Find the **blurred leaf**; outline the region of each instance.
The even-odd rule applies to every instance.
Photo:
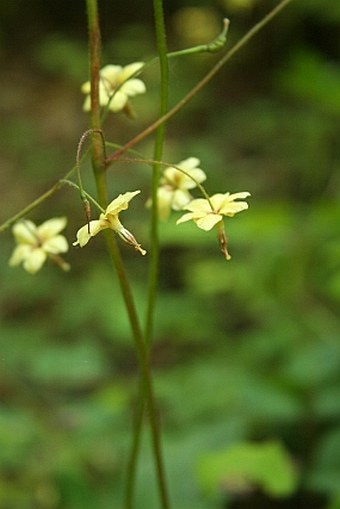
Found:
[[[31,359],[30,373],[33,378],[42,382],[49,383],[55,383],[61,385],[75,385],[88,384],[102,378],[108,371],[104,356],[96,346],[92,343],[85,340],[83,343],[64,346],[51,346]]]
[[[245,443],[240,443],[218,452],[203,455],[198,464],[198,477],[203,490],[209,493],[217,493],[222,491],[231,492],[235,489],[241,493],[258,486],[267,494],[276,497],[283,497],[292,494],[296,487],[298,479],[297,474],[290,457],[281,444],[277,442],[268,442],[263,444]]]
[[[88,67],[87,60],[87,50],[86,46],[78,41],[71,39],[60,33],[54,33],[45,37],[36,51],[36,57],[39,63],[44,70],[59,76],[72,77],[76,82],[81,83],[87,80]]]
[[[318,445],[314,453],[314,464],[308,477],[308,486],[309,486],[318,491],[334,495],[340,495],[340,486],[339,482],[340,474],[340,459],[339,455],[340,445],[340,428],[335,428],[328,432],[322,439]]]
[[[289,92],[299,99],[304,101],[308,101],[314,106],[333,114],[339,114],[340,110],[340,71],[337,65],[331,61],[327,61],[320,55],[307,49],[304,50],[300,48],[293,56],[287,66],[280,72],[279,83],[282,89]]]

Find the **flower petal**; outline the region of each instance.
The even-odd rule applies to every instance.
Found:
[[[49,239],[53,237],[59,233],[60,231],[64,229],[67,223],[67,218],[65,217],[61,217],[57,218],[53,218],[42,223],[37,229],[37,233],[40,239]]]
[[[28,220],[24,220],[17,223],[13,226],[12,232],[17,242],[21,244],[25,244],[36,245],[38,241],[37,238],[37,227],[32,221]]]
[[[177,189],[177,190],[173,192],[172,209],[177,211],[182,210],[183,210],[188,203],[192,200],[192,196],[188,191],[180,189]]]
[[[114,93],[113,97],[110,102],[109,109],[114,112],[117,112],[122,110],[125,106],[128,100],[128,96],[120,90],[118,90],[118,91]],[[106,103],[107,105],[108,99],[107,98],[105,105]]]
[[[158,216],[162,221],[166,221],[169,217],[171,210],[171,206],[173,195],[172,189],[167,186],[160,186],[157,190],[157,194]],[[149,198],[146,203],[146,207],[149,208],[152,206],[152,200],[153,199]]]
[[[244,199],[252,195],[248,192],[237,192],[239,193],[234,193],[229,195],[229,199],[234,201],[235,200],[241,198],[239,199]],[[227,194],[229,194],[228,192]]]
[[[127,80],[132,76],[145,65],[144,64],[143,62],[136,62],[128,65],[123,68],[122,71],[119,76],[119,82],[122,83]]]
[[[199,183],[200,183],[206,180],[206,175],[204,171],[199,168],[193,168],[195,169],[187,170],[188,175],[184,175],[183,173],[183,179],[181,187],[187,189],[192,189],[196,187],[198,182]],[[189,175],[192,177],[194,178],[190,178]]]
[[[81,92],[85,94],[90,94],[91,89],[91,85],[90,81],[88,81],[84,83],[83,84],[81,87]]]
[[[208,200],[202,198],[198,198],[193,200],[185,206],[185,210],[193,211],[195,216],[196,215],[199,217],[208,213],[212,212],[212,209]]]
[[[123,84],[119,90],[123,93],[128,96],[133,96],[147,92],[146,91],[146,87],[143,81],[139,79],[130,79]]]
[[[87,111],[86,112],[91,110],[91,100],[89,94],[85,99],[84,103],[83,104],[83,111]]]
[[[131,199],[142,191],[138,190],[137,191],[131,192],[127,192],[123,194],[121,194],[116,198],[108,205],[106,210],[104,216],[111,215],[116,215],[123,210],[125,210],[128,208],[128,204]]]
[[[13,251],[13,252],[9,261],[9,265],[13,267],[18,265],[24,261],[34,248],[30,245],[26,244],[19,244]]]
[[[220,210],[224,203],[229,202],[230,193],[224,193],[226,194],[220,193],[218,193],[210,197],[210,200],[213,206],[213,209],[216,211],[220,211]]]
[[[68,243],[66,239],[63,235],[57,235],[52,238],[45,241],[42,247],[43,249],[46,253],[55,254],[64,253],[68,251]]]
[[[221,207],[220,211],[223,215],[227,216],[232,217],[237,213],[242,211],[248,209],[248,202],[244,202],[240,201],[242,202],[233,202],[227,203]]]
[[[26,258],[23,263],[23,266],[26,271],[32,274],[36,273],[42,266],[45,261],[46,261],[47,255],[44,251],[43,249],[39,248],[32,250],[30,255],[26,257]]]
[[[110,64],[111,65],[104,66],[100,71],[101,82],[102,81],[103,81],[105,86],[105,82],[109,82],[110,86],[116,87],[119,82],[119,78],[121,74],[123,69],[122,66],[118,65],[114,65]],[[107,87],[108,83],[106,86]]]
[[[222,215],[218,214],[216,214],[212,212],[212,213],[206,215],[206,216],[197,219],[193,218],[198,227],[206,231],[208,231],[212,229],[216,224],[222,220]]]
[[[102,220],[92,220],[94,221],[90,221],[89,225],[85,225],[79,229],[76,235],[77,239],[77,241],[73,243],[73,246],[80,245],[80,247],[82,247],[86,245],[90,239],[90,238],[94,236],[102,230],[108,227],[109,226],[106,226]],[[89,228],[90,226],[90,233],[88,232]]]
[[[189,221],[193,219],[193,213],[187,213],[185,214],[179,218],[176,222],[176,224],[178,224]]]
[[[190,157],[178,163],[177,166],[181,168],[186,171],[196,168],[200,163],[200,159],[199,159],[195,157]]]

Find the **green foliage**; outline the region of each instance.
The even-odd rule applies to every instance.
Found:
[[[270,496],[277,497],[288,496],[293,493],[297,485],[297,477],[295,469],[289,456],[280,443],[273,442],[256,444],[252,443],[244,443],[236,444],[224,450],[204,455],[200,460],[198,466],[198,476],[203,489],[207,492],[216,494],[220,491],[243,492],[257,486]]]

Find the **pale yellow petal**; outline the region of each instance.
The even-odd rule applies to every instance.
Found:
[[[113,97],[110,102],[109,109],[114,112],[117,112],[122,110],[125,106],[128,100],[128,96],[120,90],[118,90],[118,91],[114,93]],[[107,105],[107,100],[106,103]]]
[[[119,82],[122,83],[127,80],[132,76],[145,65],[144,64],[143,62],[136,62],[128,65],[123,68],[119,76]]]
[[[160,186],[157,191],[158,213],[160,219],[164,221],[167,220],[170,214],[171,210],[171,205],[173,198],[173,190],[166,186]]]
[[[182,183],[181,185],[182,189],[192,189],[196,187],[197,183],[201,183],[207,179],[206,175],[204,171],[199,168],[193,168],[195,169],[187,170],[188,175],[183,175],[184,179],[183,177]],[[191,176],[192,178],[189,177]]]
[[[88,81],[84,83],[83,84],[81,87],[81,92],[85,94],[90,94],[91,89],[91,85],[90,81]]]
[[[234,193],[229,195],[229,200],[244,199],[252,195],[248,192],[237,192],[239,193]],[[227,194],[229,194],[228,192]]]
[[[198,227],[206,231],[208,231],[212,229],[216,224],[222,220],[222,216],[218,214],[211,213],[207,215],[198,219],[193,218]]]
[[[91,237],[95,236],[100,231],[108,227],[103,224],[103,221],[99,220],[92,220],[94,221],[90,221],[89,225],[85,225],[79,229],[76,235],[77,239],[73,244],[73,246],[79,245],[81,247],[85,246],[87,244]],[[89,231],[89,226],[90,228],[90,234]]]
[[[37,227],[32,221],[28,220],[24,220],[17,223],[13,226],[12,232],[17,242],[25,244],[36,245],[37,243]]]
[[[200,159],[199,159],[195,157],[190,157],[182,161],[177,164],[178,167],[181,168],[186,171],[196,168],[200,163]]]
[[[138,190],[137,191],[131,192],[127,192],[123,194],[121,194],[110,203],[107,208],[105,212],[104,216],[111,215],[117,215],[120,211],[125,210],[128,208],[128,204],[130,200],[142,191]]]
[[[187,210],[191,211],[196,215],[199,217],[208,213],[212,212],[212,210],[208,200],[201,198],[190,201],[185,207],[185,210]]]
[[[100,72],[100,76],[103,82],[108,81],[109,83],[115,87],[118,83],[120,81],[120,77],[122,73],[123,68],[119,65],[107,65],[102,68]]]
[[[87,111],[86,112],[91,110],[91,101],[90,96],[87,96],[85,99],[84,103],[83,104],[83,111]]]
[[[173,193],[172,208],[172,209],[177,211],[182,210],[183,210],[188,203],[192,200],[192,196],[191,195],[188,191],[180,189],[178,189]]]
[[[38,248],[33,250],[32,249],[31,255],[27,256],[23,263],[23,266],[26,271],[32,274],[36,273],[42,266],[45,261],[46,261],[47,255],[43,250],[43,249]]]
[[[226,194],[220,193],[218,193],[210,197],[210,200],[212,204],[215,211],[219,211],[225,202],[229,201],[228,198],[230,195],[230,193],[224,193]]]
[[[51,254],[55,254],[64,253],[68,251],[68,243],[66,239],[63,235],[58,235],[44,242],[43,246],[42,246],[44,251]]]
[[[30,254],[34,248],[31,245],[27,244],[19,244],[13,251],[13,252],[9,261],[9,265],[13,267],[18,265],[24,261]]]
[[[128,96],[133,96],[147,92],[146,91],[146,87],[143,81],[139,79],[130,79],[123,84],[119,90],[123,93]]]
[[[232,203],[227,203],[223,206],[222,206],[220,210],[221,214],[225,215],[226,216],[232,217],[237,213],[242,211],[248,209],[248,203],[246,202],[230,202]]]
[[[180,171],[173,167],[168,167],[164,170],[163,175],[161,180],[161,184],[170,184],[174,187],[179,187],[184,174],[180,172]]]
[[[193,219],[193,213],[187,213],[182,216],[176,221],[176,224],[181,224],[181,223],[189,221]]]
[[[40,239],[48,239],[55,236],[56,235],[66,227],[67,222],[67,218],[65,217],[60,217],[58,218],[53,218],[44,222],[37,228],[37,232]]]

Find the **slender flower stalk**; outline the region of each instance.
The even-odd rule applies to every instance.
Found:
[[[146,402],[150,424],[154,456],[162,509],[168,509],[163,462],[160,440],[159,422],[154,394],[148,351],[140,325],[137,312],[128,279],[118,247],[113,236],[109,234],[109,230],[107,228],[105,232],[109,252],[117,273],[130,323],[139,364],[142,388]],[[100,31],[98,17],[97,0],[87,0],[87,6],[91,68],[91,129],[96,130],[101,129],[100,120],[99,79]],[[93,167],[99,200],[101,206],[108,202],[107,195],[105,148],[100,138],[94,134],[92,138],[92,153]]]
[[[158,127],[155,140],[152,185],[152,204],[150,230],[151,246],[149,269],[147,306],[144,337],[146,346],[149,350],[153,332],[159,265],[159,239],[158,230],[159,226],[158,207],[158,189],[161,166],[158,161],[162,159],[165,134],[165,123]],[[125,497],[125,509],[132,509],[136,471],[142,428],[146,394],[141,380],[139,388],[137,405],[134,422],[134,430],[128,467]],[[165,26],[162,0],[154,0],[153,4],[155,23],[157,47],[159,56],[161,80],[160,89],[160,117],[166,113],[168,106],[168,68]],[[160,497],[163,509],[169,509],[169,498],[160,445],[160,438],[153,435],[154,449],[157,455],[158,475]]]

